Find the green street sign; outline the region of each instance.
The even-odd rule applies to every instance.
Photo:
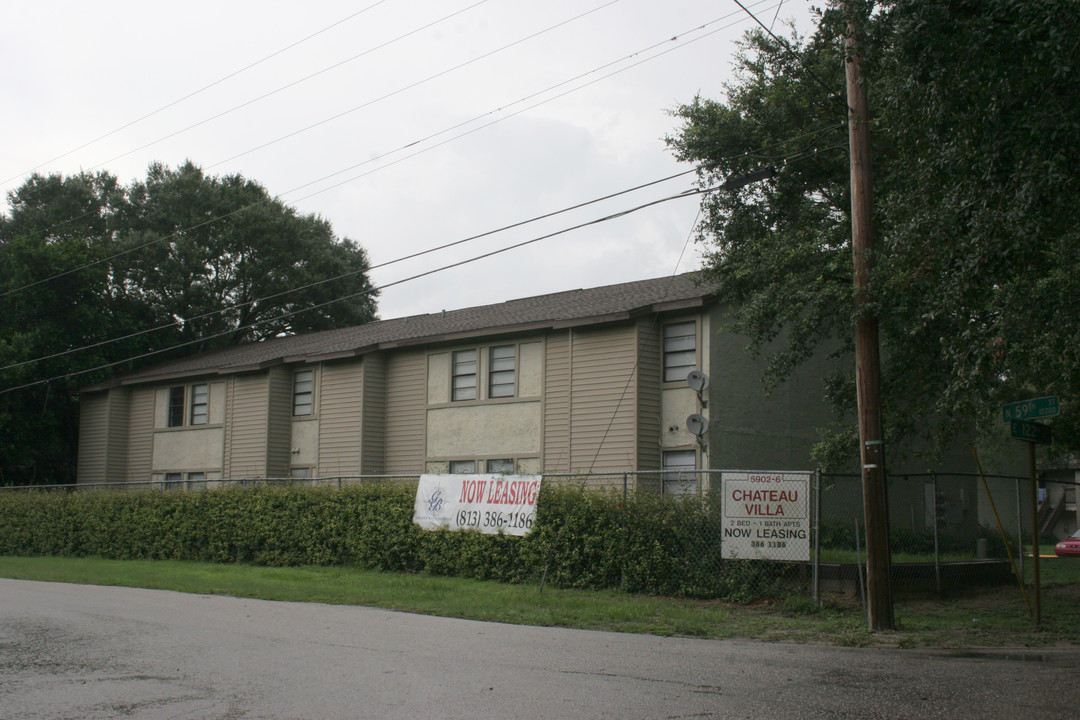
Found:
[[[1036,422],[1023,420],[1012,419],[1010,422],[1011,428],[1011,436],[1024,441],[1040,444],[1050,444],[1052,439],[1052,433],[1050,427]]]
[[[1008,422],[1012,420],[1027,420],[1055,416],[1059,414],[1059,396],[1049,396],[1011,403],[1003,406],[1003,421]]]

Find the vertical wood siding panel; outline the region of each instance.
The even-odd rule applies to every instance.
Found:
[[[152,455],[156,388],[148,386],[131,389],[129,409],[129,429],[127,447],[127,465],[126,472],[128,481],[144,482],[152,480]]]
[[[367,400],[363,391],[366,361],[362,362],[358,359],[344,363],[326,364],[322,366],[319,388],[318,415],[319,421],[318,471],[320,475],[343,476],[361,474],[362,451],[366,450],[362,442],[363,408]]]
[[[570,434],[572,470],[601,472],[633,470],[636,462],[636,420],[637,386],[635,382],[637,339],[634,325],[612,328],[575,331],[572,352],[571,406],[570,410],[571,430]]]
[[[228,443],[230,448],[228,463],[230,478],[237,479],[247,477],[265,477],[267,468],[268,399],[268,373],[236,376],[232,406],[232,417]]]
[[[109,425],[108,421],[109,391],[93,393],[85,393],[80,396],[80,426],[77,462],[77,482],[82,483],[104,482],[106,478]]]
[[[363,405],[362,409],[361,470],[362,474],[381,474],[385,471],[386,407],[386,376],[385,357],[380,353],[373,353],[365,356],[363,370]]]
[[[638,325],[638,342],[637,359],[638,363],[637,442],[637,470],[660,470],[661,404],[661,369],[660,324],[653,320],[641,320]]]
[[[224,419],[223,475],[224,479],[232,477],[232,430],[234,418],[236,377],[229,375],[226,380]]]
[[[267,465],[266,473],[268,477],[288,477],[291,457],[292,389],[293,368],[289,366],[278,366],[270,369],[268,378]]]
[[[108,481],[124,481],[127,476],[127,455],[129,432],[130,398],[130,390],[126,388],[113,388],[109,394],[108,423],[108,439],[106,477]]]
[[[545,344],[545,359],[543,423],[543,456],[544,470],[550,472],[567,472],[571,470],[570,444],[570,330],[548,334]]]
[[[422,351],[394,353],[388,357],[386,367],[386,416],[385,434],[386,462],[385,473],[417,474],[423,472],[425,457],[426,418],[426,353]]]

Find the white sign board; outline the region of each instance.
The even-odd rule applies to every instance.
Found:
[[[414,506],[414,523],[425,529],[475,530],[489,534],[503,533],[509,535],[523,536],[531,530],[535,519],[536,502],[541,480],[541,475],[463,474],[424,474],[420,479]]]
[[[809,497],[811,472],[723,472],[721,476],[723,499],[723,532],[721,554],[724,559],[758,559],[800,561],[810,561],[810,506]]]

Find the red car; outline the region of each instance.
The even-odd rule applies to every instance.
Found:
[[[1080,557],[1080,529],[1068,538],[1058,543],[1055,547],[1055,554],[1059,557],[1064,557],[1075,556]]]

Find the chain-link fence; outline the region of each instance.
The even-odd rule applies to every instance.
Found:
[[[563,490],[546,515],[541,503],[537,521],[544,533],[542,578],[557,584],[590,587],[589,573],[606,578],[603,582],[634,592],[740,599],[785,596],[822,597],[834,592],[857,598],[864,588],[863,515],[861,477],[854,475],[790,472],[687,470],[675,472],[651,472],[544,475],[542,486]],[[1077,529],[1076,482],[1042,481],[1033,497],[1029,478],[928,473],[890,476],[887,483],[892,588],[898,593],[948,590],[1014,582],[1013,567],[1030,578],[1032,539],[1037,537],[1041,551],[1052,554],[1054,542]],[[320,478],[257,478],[13,487],[2,488],[8,491],[94,492],[105,490],[172,492],[275,485],[346,487],[359,484],[417,480],[416,476],[360,476]],[[588,512],[575,510],[566,494],[590,498]]]

